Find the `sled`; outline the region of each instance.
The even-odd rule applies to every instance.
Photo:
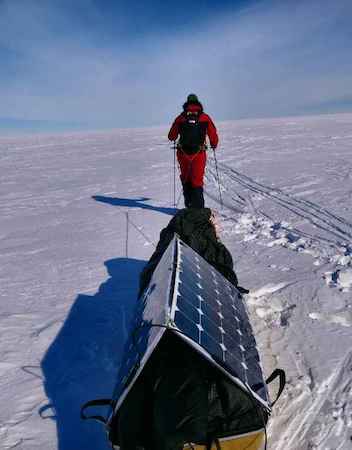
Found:
[[[179,238],[176,234],[156,268],[148,286],[137,305],[129,339],[126,346],[114,393],[111,399],[88,402],[82,409],[81,414],[83,419],[91,418],[104,423],[111,443],[117,447],[119,443],[117,424],[119,412],[129,395],[138,385],[150,368],[151,362],[161,347],[169,344],[167,338],[186,349],[182,354],[189,350],[192,358],[202,360],[214,375],[213,391],[209,396],[209,413],[207,437],[189,445],[185,445],[184,449],[209,450],[210,446],[212,450],[260,450],[266,448],[266,427],[273,405],[282,392],[285,384],[285,373],[277,368],[269,378],[265,380],[255,339],[242,296],[236,287]],[[100,416],[85,416],[85,410],[89,407],[97,405],[110,405],[111,411],[107,418]],[[267,385],[277,378],[280,380],[279,392],[275,401],[270,402]],[[189,442],[185,434],[184,442]]]

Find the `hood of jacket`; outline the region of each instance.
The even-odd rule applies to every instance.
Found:
[[[204,112],[203,107],[201,103],[199,102],[185,102],[183,106],[183,111],[186,112],[189,110],[192,110],[199,111],[200,114]]]

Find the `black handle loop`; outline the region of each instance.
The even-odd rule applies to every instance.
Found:
[[[95,406],[111,406],[112,408],[113,404],[112,399],[95,399],[97,400],[93,400],[89,401],[82,406],[81,409],[80,415],[81,419],[86,420],[95,420],[106,425],[107,423],[107,419],[102,416],[98,415],[89,416],[85,415],[84,411],[88,408]]]
[[[279,377],[279,389],[276,398],[272,403],[271,401],[271,407],[274,406],[277,401],[281,395],[284,389],[286,382],[286,375],[284,370],[279,368],[276,368],[272,373],[265,381],[267,385],[269,384],[278,377]],[[259,383],[252,386],[252,391],[256,392],[264,386],[263,383]]]
[[[266,380],[266,384],[269,384],[278,377],[279,377],[279,389],[276,398],[272,403],[271,401],[271,406],[274,406],[277,401],[280,397],[283,391],[286,384],[286,375],[284,370],[279,368],[276,368],[272,373]]]

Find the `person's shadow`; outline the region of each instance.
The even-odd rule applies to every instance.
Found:
[[[106,203],[115,206],[131,208],[139,208],[159,212],[169,215],[173,216],[177,213],[178,209],[177,208],[159,207],[151,205],[145,202],[151,199],[144,197],[133,199],[114,197],[110,197],[98,195],[92,196],[92,198],[99,202]]]
[[[117,258],[105,262],[110,278],[100,286],[96,295],[78,295],[63,326],[45,354],[41,364],[44,380],[44,385],[50,404],[42,408],[39,412],[43,418],[50,418],[56,421],[58,440],[58,450],[108,450],[110,447],[103,427],[93,421],[81,421],[80,416],[80,408],[87,401],[97,398],[111,398],[117,378],[118,368],[127,337],[129,325],[136,302],[139,274],[145,263],[144,261],[124,258]],[[106,413],[100,410],[99,414]]]

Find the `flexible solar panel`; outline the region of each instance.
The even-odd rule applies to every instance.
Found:
[[[162,257],[141,300],[137,304],[128,340],[126,344],[113,397],[120,404],[126,395],[143,368],[166,329],[170,311],[168,300],[170,297],[170,286],[172,285],[173,267],[175,256],[176,242],[174,239]]]
[[[170,330],[176,333],[223,372],[244,391],[250,390],[252,395],[270,410],[266,385],[264,381],[258,352],[246,309],[239,291],[221,274],[192,249],[182,242],[180,238],[175,236],[154,272],[148,287],[136,309],[135,318],[122,362],[114,395],[117,409],[141,372],[143,368],[165,331]]]
[[[264,402],[268,403],[268,398],[254,336],[242,298],[238,290],[214,268],[189,247],[178,239],[178,262],[177,275],[174,289],[173,318],[176,327],[208,353],[215,361],[246,386],[254,389]],[[260,384],[261,388],[257,389]]]

